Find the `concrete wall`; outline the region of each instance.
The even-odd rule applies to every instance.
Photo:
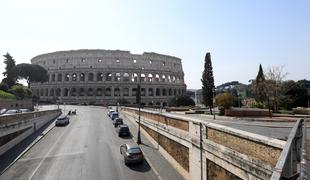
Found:
[[[4,154],[7,151],[13,147],[33,133],[52,120],[53,120],[61,114],[61,110],[47,110],[49,111],[32,112],[20,114],[13,115],[3,116],[0,117],[0,155]]]
[[[17,100],[9,99],[2,99],[1,97],[0,102],[0,109],[31,109],[33,108],[32,99]]]
[[[273,171],[279,156],[285,144],[283,141],[243,131],[220,125],[212,123],[208,123],[192,118],[186,118],[176,115],[172,115],[167,113],[163,114],[159,112],[155,112],[148,110],[141,110],[141,122],[142,126],[146,131],[165,151],[164,156],[170,156],[166,159],[172,159],[182,168],[177,168],[187,179],[215,179],[269,179]],[[137,118],[138,111],[133,108],[124,108],[123,110],[128,117]],[[177,123],[167,123],[167,119],[173,119],[174,122],[181,121]],[[159,140],[159,138],[164,140]]]

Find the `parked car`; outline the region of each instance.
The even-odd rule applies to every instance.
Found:
[[[66,115],[63,115],[59,116],[55,122],[55,126],[59,126],[64,125],[62,126],[69,124],[69,117]]]
[[[114,112],[110,114],[112,115],[110,116],[113,121],[114,119],[119,117],[119,116],[118,112]]]
[[[117,125],[122,125],[123,123],[123,119],[119,118],[115,118],[113,121],[114,128],[115,127],[119,126]]]
[[[114,111],[115,113],[115,111],[110,109],[107,114],[109,116],[109,118]]]
[[[7,110],[8,109],[1,109],[0,111],[0,115],[4,114]]]
[[[130,135],[130,131],[128,125],[126,124],[122,124],[123,125],[119,125],[117,128],[118,135],[119,137],[124,136],[129,136]]]
[[[28,112],[31,112],[31,110],[29,109],[20,109],[18,110],[22,113]]]
[[[122,156],[123,154],[125,164],[138,163],[142,163],[144,161],[144,157],[142,151],[138,145],[134,144],[122,144],[120,147],[120,152]]]

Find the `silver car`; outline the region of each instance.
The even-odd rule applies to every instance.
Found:
[[[63,115],[59,116],[55,122],[55,126],[63,126],[69,124],[69,117],[66,115]]]
[[[120,147],[120,152],[122,156],[123,154],[125,164],[128,165],[126,164],[138,163],[142,163],[144,161],[144,157],[142,152],[140,148],[137,144],[122,144]]]

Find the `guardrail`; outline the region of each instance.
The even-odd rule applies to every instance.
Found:
[[[276,165],[274,169],[274,171],[271,177],[271,180],[290,179],[295,179],[302,174],[298,172],[298,168],[297,168],[303,158],[302,155],[303,148],[305,135],[304,132],[304,119],[299,119],[295,124],[290,133],[287,141],[286,144],[283,149]],[[302,171],[306,172],[305,168]]]

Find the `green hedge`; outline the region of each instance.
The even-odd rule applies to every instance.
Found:
[[[0,98],[9,99],[16,99],[15,95],[14,95],[10,93],[8,93],[4,91],[0,90]]]

